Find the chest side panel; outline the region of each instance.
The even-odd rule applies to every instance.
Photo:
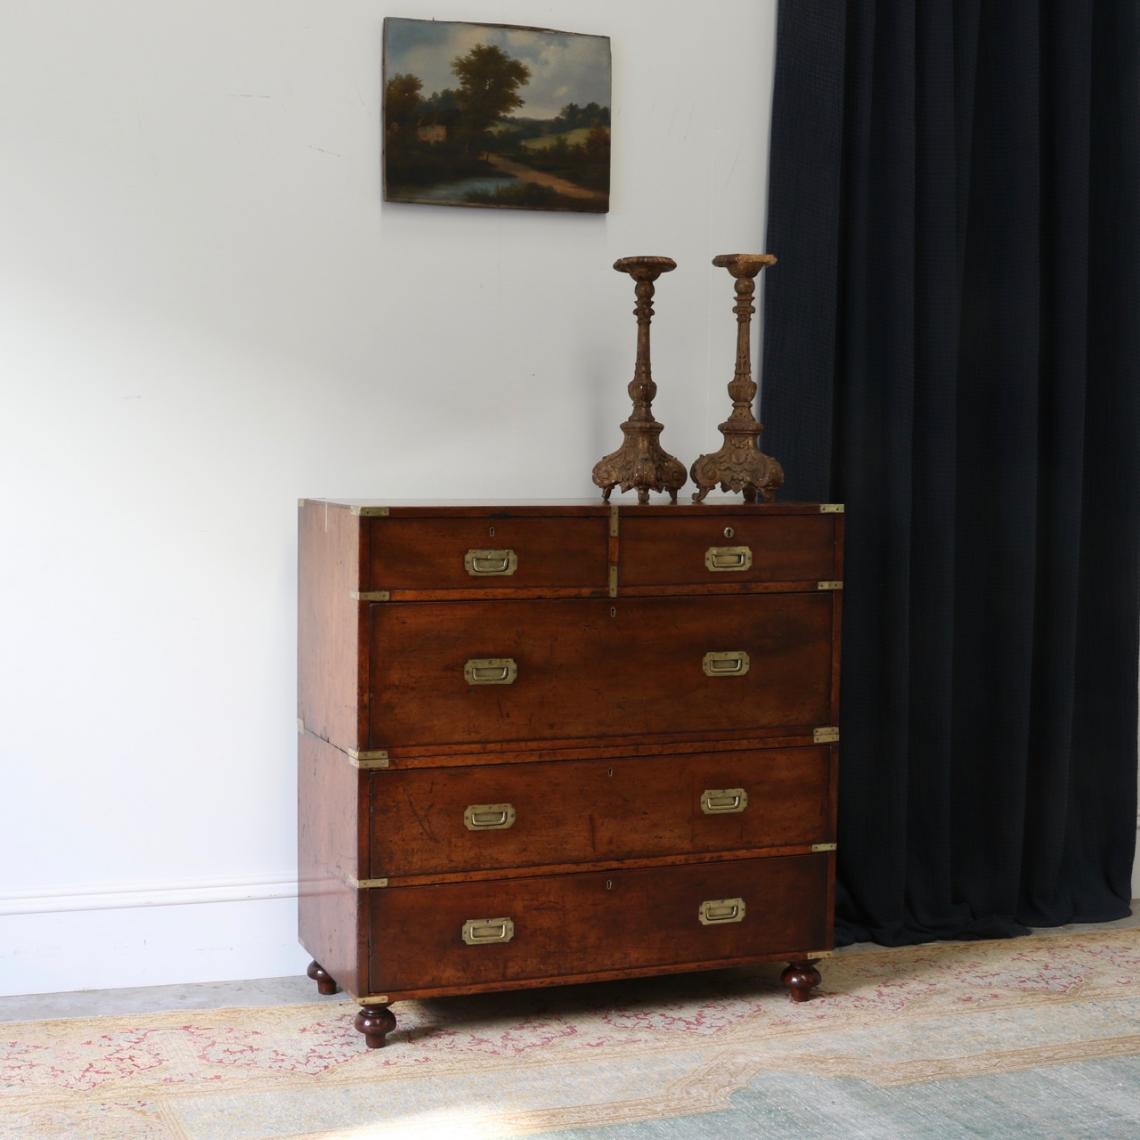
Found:
[[[340,985],[352,993],[364,993],[367,977],[360,971],[367,952],[367,924],[360,921],[361,893],[353,884],[362,863],[361,837],[367,834],[367,802],[360,799],[360,776],[337,749],[307,732],[298,737],[298,839],[299,933],[302,944]]]
[[[356,748],[366,729],[366,688],[362,687],[361,666],[368,662],[361,652],[361,603],[352,598],[360,579],[360,519],[345,508],[305,499],[299,508],[298,603],[298,716],[310,733],[346,748]]]

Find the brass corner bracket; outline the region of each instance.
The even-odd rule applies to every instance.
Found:
[[[353,767],[360,769],[385,769],[389,767],[389,754],[387,750],[370,750],[360,751],[353,749],[346,749],[345,753]]]

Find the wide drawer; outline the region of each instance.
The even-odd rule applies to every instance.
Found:
[[[371,775],[371,876],[394,877],[800,845],[833,840],[830,802],[832,749],[818,746],[783,750],[731,751],[620,760],[587,760],[378,772]]]
[[[694,584],[725,585],[765,582],[799,582],[836,579],[836,515],[765,516],[744,512],[738,515],[719,514],[702,518],[636,517],[621,522],[621,588]]]
[[[445,517],[416,519],[384,518],[367,520],[363,590],[420,590],[532,588],[593,588],[603,592],[608,586],[608,524],[605,517]]]
[[[789,955],[827,948],[831,936],[827,920],[829,857],[824,854],[729,861],[617,872],[595,872],[462,884],[369,890],[370,992],[392,994],[471,989],[514,981],[682,966],[698,967],[784,953]]]
[[[830,592],[815,593],[601,600],[585,599],[376,604],[370,607],[369,748],[553,739],[612,735],[725,732],[757,727],[834,724],[832,712],[834,599]]]

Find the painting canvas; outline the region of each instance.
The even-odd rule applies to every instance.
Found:
[[[498,25],[388,18],[384,23],[384,176],[386,201],[603,213],[609,209],[611,60],[609,37]]]

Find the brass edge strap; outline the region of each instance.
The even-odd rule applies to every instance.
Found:
[[[835,852],[837,849],[837,843],[816,843],[811,845],[811,853],[818,853]]]
[[[390,591],[350,591],[350,597],[352,600],[365,602],[385,602],[390,600]]]
[[[365,771],[374,770],[384,770],[389,769],[390,763],[387,757],[363,758],[359,759],[349,756],[348,759],[351,766],[359,770]]]
[[[831,504],[819,504],[819,512],[822,514],[841,514],[845,513],[845,504],[829,503]]]
[[[360,880],[350,876],[344,876],[343,879],[346,885],[354,889],[362,889],[385,888],[389,885],[389,878],[377,878]]]
[[[609,513],[609,537],[615,539],[619,537],[620,529],[620,509],[618,505],[611,503]],[[618,565],[617,561],[611,561],[608,568],[608,594],[611,598],[618,596]]]
[[[838,742],[840,738],[840,732],[838,726],[824,726],[813,729],[813,743],[831,743]]]
[[[808,952],[805,956],[807,959],[821,959],[833,957],[835,952],[831,950],[819,950]]]
[[[829,580],[827,581],[818,581],[816,585],[817,590],[822,591],[838,591],[843,589],[843,580]]]
[[[389,507],[367,506],[355,505],[350,508],[352,515],[363,517],[389,517]]]

